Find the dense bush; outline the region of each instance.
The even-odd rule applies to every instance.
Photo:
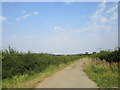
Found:
[[[101,59],[101,60],[105,60],[104,59],[109,62],[119,62],[120,60],[120,48],[117,49],[113,51],[100,51],[99,53],[95,53],[90,56],[93,57],[97,57]]]
[[[7,50],[3,50],[2,53],[2,77],[3,79],[7,78],[11,78],[16,75],[31,74],[32,76],[32,74],[41,72],[46,68],[51,65],[57,65],[57,66],[61,64],[66,64],[71,61],[77,59],[81,57],[77,55],[58,56],[50,54],[42,53],[36,54],[38,53],[30,53],[32,52],[25,53],[19,52],[9,47],[9,49]]]

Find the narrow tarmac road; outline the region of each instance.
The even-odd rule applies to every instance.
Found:
[[[37,85],[36,88],[98,88],[96,84],[91,80],[89,79],[83,70],[83,60],[80,60],[74,63],[75,64],[70,65],[64,69],[56,73],[52,76],[46,79],[42,82]]]

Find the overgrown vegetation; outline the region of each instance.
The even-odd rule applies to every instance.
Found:
[[[93,54],[85,53],[86,54],[68,55],[56,55],[44,53],[31,53],[29,50],[28,53],[19,52],[16,50],[9,47],[8,50],[6,49],[2,51],[2,57],[0,57],[2,60],[2,74],[3,84],[2,82],[3,88],[33,88],[35,85],[43,80],[47,77],[53,74],[57,71],[74,62],[79,59],[84,57],[88,57],[89,58],[85,61],[84,68],[85,71],[91,79],[92,79],[97,83],[99,87],[118,87],[118,73],[119,69],[118,68],[120,64],[119,59],[120,61],[120,48],[117,49],[113,51],[100,51],[99,53],[93,52]]]
[[[7,50],[3,50],[2,53],[2,75],[3,83],[3,87],[8,87],[6,88],[13,87],[12,84],[13,82],[14,84],[14,88],[17,82],[17,85],[19,80],[20,83],[20,80],[28,80],[33,77],[39,75],[43,75],[40,73],[46,73],[46,70],[48,70],[47,72],[51,73],[52,72],[61,68],[61,66],[64,66],[71,62],[72,62],[80,58],[82,56],[78,55],[74,55],[58,56],[50,54],[42,53],[39,54],[35,53],[30,53],[32,52],[25,53],[19,52],[9,47],[9,49]],[[50,75],[49,73],[48,75]],[[58,69],[57,68],[58,66]],[[18,81],[17,80],[18,78]]]
[[[54,65],[52,65],[46,68],[46,69],[39,73],[34,73],[33,75],[27,74],[13,76],[11,79],[3,79],[3,84],[2,82],[3,88],[32,88],[36,87],[37,84],[41,82],[46,78],[49,76],[53,75],[54,73],[62,69],[71,63],[74,63],[72,62],[71,62],[67,64],[62,64],[58,66]]]
[[[100,58],[98,59],[104,60],[104,59],[109,62],[111,63],[114,62],[119,62],[120,60],[120,48],[115,49],[117,50],[111,51],[110,50],[106,51],[102,50],[98,53],[95,52],[90,56],[94,58]]]
[[[95,53],[91,54],[89,58],[85,61],[84,68],[85,72],[88,74],[89,78],[90,78],[96,82],[99,87],[102,87],[107,88],[105,87],[113,88],[117,88],[119,83],[118,84],[119,77],[118,79],[119,74],[118,76],[120,61],[120,48],[117,49],[113,51],[100,51],[99,53]],[[91,57],[93,58],[90,58]]]

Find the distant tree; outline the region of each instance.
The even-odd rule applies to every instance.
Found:
[[[96,52],[93,52],[94,55]]]
[[[85,55],[89,55],[89,53],[87,52],[85,52]]]

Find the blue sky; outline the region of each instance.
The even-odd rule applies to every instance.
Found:
[[[74,2],[70,3],[60,2],[38,2],[40,3],[34,2],[13,2],[5,3],[6,2],[2,3],[2,14],[0,17],[0,21],[2,22],[3,26],[1,31],[3,36],[3,48],[7,48],[8,46],[9,45],[21,51],[25,51],[29,50],[33,52],[41,52],[59,54],[68,54],[79,53],[88,51],[89,52],[97,51],[101,48],[102,49],[113,49],[118,46],[118,42],[117,17],[117,7],[115,3],[97,2]]]

